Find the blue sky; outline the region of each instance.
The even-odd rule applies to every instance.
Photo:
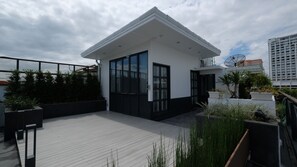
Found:
[[[94,60],[90,60],[81,58],[80,53],[92,45],[96,43],[133,20],[148,10],[155,6],[194,32],[214,45],[222,51],[221,56],[216,58],[216,64],[222,64],[227,56],[237,53],[245,53],[248,59],[262,58],[267,73],[268,71],[268,48],[267,43],[268,39],[281,36],[297,33],[297,5],[296,0],[261,0],[250,0],[246,1],[240,0],[174,0],[131,0],[127,1],[117,0],[49,0],[51,1],[43,0],[36,1],[30,0],[16,0],[10,1],[4,0],[0,0],[0,55],[27,58],[83,64],[95,64]]]

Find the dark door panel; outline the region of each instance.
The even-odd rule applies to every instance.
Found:
[[[148,56],[146,51],[141,53],[135,54],[125,57],[118,59],[110,61],[110,110],[114,111],[135,116],[148,116],[148,115],[144,106],[148,105],[147,96],[147,84],[148,60],[147,62]],[[145,118],[150,118],[149,116]]]

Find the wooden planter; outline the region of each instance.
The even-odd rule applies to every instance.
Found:
[[[250,92],[251,98],[253,100],[263,100],[272,101],[272,98],[273,94],[269,92]]]
[[[228,160],[226,164],[225,163],[225,167],[241,167],[246,166],[247,161],[249,156],[249,131],[248,128],[242,137],[234,150]]]
[[[250,160],[254,162],[255,162],[264,166],[274,167],[278,167],[280,162],[279,153],[280,146],[279,143],[279,128],[277,122],[273,123],[268,123],[256,121],[249,120],[245,120],[244,125],[246,129],[249,129],[249,138]],[[197,114],[196,115],[196,121],[198,125],[197,126],[201,128],[206,120],[212,121],[216,121],[218,119],[222,119],[222,117],[204,115],[206,113],[202,112]]]
[[[5,125],[4,136],[4,140],[7,141],[14,138],[16,130],[23,130],[26,125],[32,124],[36,124],[37,128],[39,128],[43,126],[43,110],[41,107],[37,106],[32,109],[27,109],[23,110],[13,111],[11,109],[7,108],[5,110]]]

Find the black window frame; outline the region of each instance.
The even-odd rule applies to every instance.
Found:
[[[152,111],[155,113],[165,112],[169,110],[170,106],[170,101],[171,93],[170,95],[171,90],[170,85],[170,66],[168,65],[161,64],[157,63],[153,63],[153,71],[152,76],[153,88],[153,107]],[[167,82],[166,88],[162,88],[161,84],[162,86],[161,80],[166,78]],[[162,91],[163,89],[167,91],[167,97],[163,99],[161,97]],[[162,68],[166,68],[167,71],[166,72],[167,76],[163,77],[161,74]],[[161,110],[161,106],[162,102],[167,102],[166,108],[165,110]],[[158,88],[156,88],[154,82],[155,78],[159,79]],[[155,66],[160,69],[159,70],[158,72],[159,72],[158,76],[155,76],[155,70],[154,72]],[[159,90],[158,94],[159,98],[157,99],[154,98],[155,96],[154,92],[156,91],[154,90]],[[155,110],[155,106],[154,108],[155,103],[159,103],[158,108],[158,110]]]

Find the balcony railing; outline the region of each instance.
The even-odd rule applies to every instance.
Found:
[[[200,67],[209,67],[216,66],[215,61],[215,59],[213,58],[205,58],[207,59],[202,59],[200,62]]]

